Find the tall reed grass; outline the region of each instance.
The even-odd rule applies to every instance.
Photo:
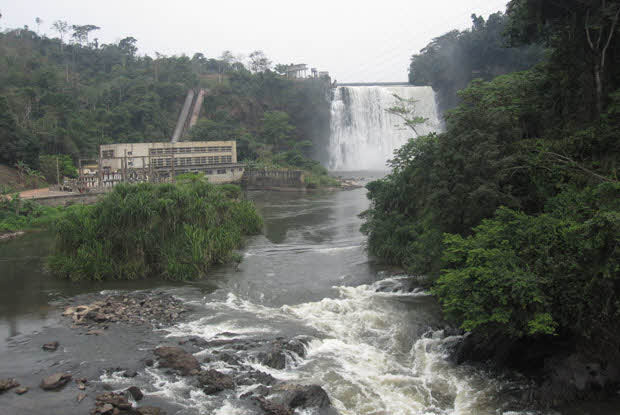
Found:
[[[203,278],[213,264],[224,263],[234,259],[233,250],[241,246],[244,236],[261,233],[262,221],[251,201],[239,200],[240,190],[232,185],[217,186],[195,177],[188,177],[176,184],[151,184],[119,185],[94,205],[75,208],[63,215],[54,226],[57,240],[55,252],[48,260],[49,267],[55,275],[73,280],[94,280],[160,278],[175,280]]]

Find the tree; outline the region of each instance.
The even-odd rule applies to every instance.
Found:
[[[69,25],[66,21],[58,20],[57,20],[52,25],[54,29],[58,32],[60,37],[60,42],[61,52],[61,54],[63,50],[64,38],[65,34],[68,33],[69,29]]]
[[[262,119],[261,138],[264,143],[273,145],[276,151],[280,150],[290,138],[292,133],[296,128],[290,124],[290,117],[286,112],[278,111],[266,111]]]
[[[40,30],[40,26],[43,22],[43,21],[40,17],[36,17],[35,20],[35,22],[37,26],[37,33],[38,35]]]
[[[392,94],[396,100],[396,104],[385,111],[400,118],[404,121],[404,126],[411,129],[417,136],[419,134],[415,127],[423,125],[428,121],[428,118],[416,115],[415,105],[418,101],[412,98],[403,98],[396,94]]]
[[[604,0],[602,2],[602,9],[598,16],[597,22],[591,22],[591,8],[587,9],[585,21],[585,29],[588,45],[594,56],[594,75],[596,86],[597,109],[599,116],[603,111],[603,76],[605,69],[607,54],[610,44],[615,33],[620,13],[620,4],[617,5],[611,4],[607,6]],[[596,39],[593,35],[598,32]]]
[[[72,25],[73,32],[72,36],[78,43],[88,45],[88,37],[90,32],[95,30],[99,30],[100,27],[93,25]]]
[[[138,40],[133,37],[125,37],[119,41],[119,49],[125,54],[132,58],[134,57],[138,49],[136,45],[137,41]]]
[[[271,65],[271,61],[267,58],[263,51],[258,50],[253,52],[249,55],[250,61],[250,68],[252,72],[256,73],[265,71],[269,69]]]

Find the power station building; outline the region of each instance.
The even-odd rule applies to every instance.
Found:
[[[98,172],[89,172],[80,165],[80,184],[84,187],[109,187],[121,182],[161,182],[168,181],[175,176],[185,173],[203,173],[212,183],[231,183],[240,181],[245,167],[237,162],[236,141],[197,141],[185,142],[125,143],[101,145],[99,149]]]

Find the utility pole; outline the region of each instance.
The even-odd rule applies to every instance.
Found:
[[[60,185],[60,180],[59,167],[59,163],[58,156],[57,154],[56,161],[56,166],[57,180],[57,184]]]

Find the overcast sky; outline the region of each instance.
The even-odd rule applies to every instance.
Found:
[[[202,0],[198,1],[132,0],[0,0],[0,30],[28,25],[36,31],[35,17],[43,19],[40,31],[50,36],[58,36],[51,28],[52,22],[59,19],[67,21],[71,24],[92,24],[102,27],[90,37],[97,37],[100,43],[114,42],[131,35],[137,39],[140,53],[153,55],[155,51],[168,55],[203,53],[208,57],[218,57],[223,50],[230,49],[234,54],[246,56],[254,50],[261,49],[275,63],[306,63],[311,67],[329,71],[332,78],[342,82],[406,81],[410,55],[420,50],[433,38],[455,28],[463,29],[471,26],[470,14],[475,13],[487,17],[491,12],[504,11],[507,0],[332,0],[303,1],[289,0]]]

